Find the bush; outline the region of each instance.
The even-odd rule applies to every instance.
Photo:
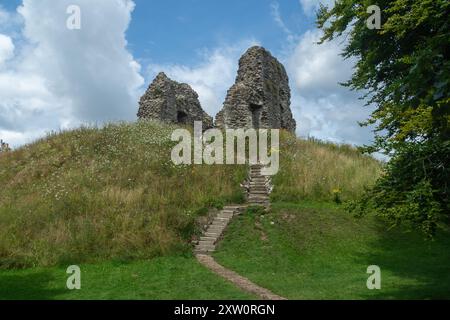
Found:
[[[448,184],[450,180],[450,169],[445,162],[450,154],[450,142],[428,141],[421,143],[412,143],[401,147],[386,167],[385,171],[372,189],[367,190],[361,199],[350,204],[349,210],[359,215],[372,211],[388,220],[393,225],[397,225],[403,222],[419,229],[428,237],[432,237],[435,233],[439,223],[448,223],[450,210],[449,188]]]

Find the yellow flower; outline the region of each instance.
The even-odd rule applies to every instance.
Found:
[[[270,151],[272,152],[270,153],[275,153],[279,152],[279,149],[272,147]]]

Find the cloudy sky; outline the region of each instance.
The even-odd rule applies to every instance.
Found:
[[[370,112],[356,94],[338,85],[352,74],[353,61],[343,61],[339,54],[342,49],[342,39],[320,46],[316,44],[321,32],[315,29],[314,16],[319,0],[231,0],[223,1],[199,0],[57,0],[0,0],[0,138],[17,147],[53,131],[76,127],[82,124],[100,124],[108,121],[125,120],[134,121],[136,117],[138,99],[156,74],[162,70],[175,80],[188,83],[198,92],[203,108],[213,116],[220,110],[227,90],[234,82],[239,57],[253,44],[263,45],[284,63],[289,73],[292,92],[292,109],[298,125],[297,135],[305,137],[310,136],[330,141],[357,144],[368,143],[373,138],[370,129],[358,127],[357,122],[365,119]],[[81,30],[71,30],[66,27],[69,16],[67,9],[69,5],[78,5],[81,10]],[[328,5],[333,0],[322,0]]]

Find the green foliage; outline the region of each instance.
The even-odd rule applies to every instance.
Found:
[[[445,186],[450,182],[445,178],[449,176],[449,169],[445,164],[445,160],[450,152],[450,142],[434,146],[429,143],[406,144],[401,147],[385,168],[385,174],[381,176],[374,187],[366,191],[361,200],[349,203],[350,210],[361,216],[367,208],[374,208],[379,215],[388,219],[394,225],[403,222],[411,223],[422,230],[426,235],[431,236],[435,233],[438,223],[445,222],[446,216],[442,214],[442,205],[437,199],[443,199],[448,204],[446,188],[434,188],[430,177],[434,177],[434,182],[441,186]],[[446,207],[447,213],[450,208]]]
[[[330,9],[322,6],[318,13],[317,25],[324,31],[323,42],[344,34],[348,40],[343,56],[347,58],[353,57],[357,58],[354,75],[345,85],[354,90],[363,90],[368,103],[374,105],[376,109],[371,116],[363,125],[376,125],[376,138],[373,144],[364,148],[366,152],[380,151],[392,157],[383,175],[374,187],[368,191],[359,204],[353,204],[360,210],[373,209],[396,224],[405,221],[411,222],[429,235],[433,235],[437,222],[450,212],[449,191],[450,172],[445,161],[450,158],[450,150],[448,146],[450,138],[450,31],[449,24],[450,2],[446,0],[381,0],[377,1],[363,0],[337,0],[334,7]],[[381,8],[383,25],[381,30],[371,30],[365,25],[369,15],[366,11],[367,7],[374,4]]]

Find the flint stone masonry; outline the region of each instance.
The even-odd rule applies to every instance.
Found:
[[[265,49],[263,47],[255,46],[249,49],[241,58],[239,62],[239,69],[235,84],[229,90],[223,108],[216,116],[216,126],[220,128],[230,128],[234,129],[241,128],[264,128],[285,129],[295,133],[296,123],[292,115],[290,107],[290,95],[289,80],[284,66]]]
[[[194,121],[202,121],[204,130],[213,127],[213,119],[208,114],[204,112],[200,104],[197,93],[187,84],[177,82],[170,79],[162,71],[156,77],[146,92],[141,98],[139,104],[139,110],[137,115],[139,119],[153,119],[165,122],[193,125]]]

